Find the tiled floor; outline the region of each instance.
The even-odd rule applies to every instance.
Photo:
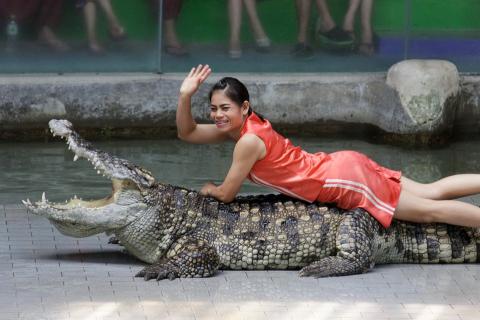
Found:
[[[80,239],[75,239],[63,236],[45,219],[27,214],[25,208],[15,205],[0,205],[0,319],[168,319],[333,319],[418,319],[427,320],[440,319],[457,320],[480,319],[480,265],[403,265],[377,266],[372,273],[355,276],[321,279],[299,278],[296,272],[274,271],[249,272],[239,271],[219,272],[215,277],[206,279],[183,279],[171,281],[144,281],[133,275],[142,268],[142,263],[123,253],[121,247],[107,244],[107,236],[103,235]]]

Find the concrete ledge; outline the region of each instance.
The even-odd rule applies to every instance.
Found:
[[[404,141],[423,144],[444,141],[454,134],[478,134],[480,115],[480,76],[461,76],[461,93],[451,101],[455,115],[448,123],[426,129],[415,123],[405,111],[396,92],[386,84],[386,73],[368,74],[232,74],[244,82],[249,89],[254,109],[267,117],[278,129],[299,134],[332,135],[374,135],[390,141]],[[185,74],[156,75],[152,74],[113,74],[105,75],[83,74],[65,75],[20,75],[0,77],[0,138],[20,140],[44,139],[48,136],[47,127],[48,120],[52,118],[66,118],[73,122],[77,129],[90,137],[171,137],[175,131],[175,114],[178,90]],[[207,96],[210,86],[225,74],[213,74],[193,100],[193,114],[199,122],[207,122],[209,107]]]

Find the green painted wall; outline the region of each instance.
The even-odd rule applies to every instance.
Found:
[[[459,35],[463,33],[476,34],[480,37],[480,0],[411,0],[411,29],[413,33],[421,33],[425,32],[432,34],[453,33]],[[178,21],[178,30],[181,37],[187,42],[224,42],[228,37],[228,19],[226,6],[227,0],[184,0],[183,9]],[[258,0],[258,11],[269,35],[276,42],[291,42],[295,39],[296,29],[296,20],[294,0]],[[147,1],[141,0],[111,0],[118,14],[132,39],[146,40],[155,38],[156,33],[156,19]],[[400,0],[377,0],[375,4],[373,24],[375,29],[380,33],[393,33],[402,34],[405,27],[405,2]],[[83,23],[81,13],[73,8],[70,1],[66,1],[66,12],[59,32],[68,38],[83,38]],[[333,15],[340,22],[348,2],[347,0],[330,0],[329,2]],[[98,33],[106,35],[105,23],[100,23]],[[248,24],[244,23],[244,38],[249,40]],[[100,21],[104,21],[101,12],[99,12]]]

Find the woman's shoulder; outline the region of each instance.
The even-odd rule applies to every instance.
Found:
[[[266,152],[266,146],[264,142],[261,138],[256,135],[251,133],[247,133],[240,138],[237,142],[235,146],[235,152],[256,157],[257,160],[265,158]]]
[[[250,147],[254,147],[264,143],[262,139],[257,135],[253,133],[248,132],[243,135],[240,138],[237,142],[236,145],[243,147],[249,148]]]

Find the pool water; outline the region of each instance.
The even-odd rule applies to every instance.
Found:
[[[109,180],[97,174],[91,165],[83,159],[73,163],[73,153],[67,149],[63,142],[50,142],[48,143],[24,143],[18,144],[0,143],[0,204],[15,204],[24,199],[37,200],[41,198],[42,192],[46,192],[47,198],[52,201],[64,201],[76,195],[84,199],[100,198],[110,194],[111,184]],[[207,145],[196,145],[174,140],[131,140],[94,142],[94,146],[118,157],[126,159],[151,171],[158,181],[195,189],[199,189],[206,181],[221,182],[228,170],[230,165],[233,144]],[[292,138],[293,143],[301,146],[311,152],[331,152],[339,150],[354,150],[364,153],[382,165],[395,170],[401,170],[405,176],[421,182],[429,182],[451,174],[462,173],[480,173],[480,140],[457,142],[438,149],[406,149],[399,147],[375,144],[357,140],[345,140],[302,138]],[[254,194],[272,192],[264,187],[260,187],[246,182],[241,190],[241,194]]]

